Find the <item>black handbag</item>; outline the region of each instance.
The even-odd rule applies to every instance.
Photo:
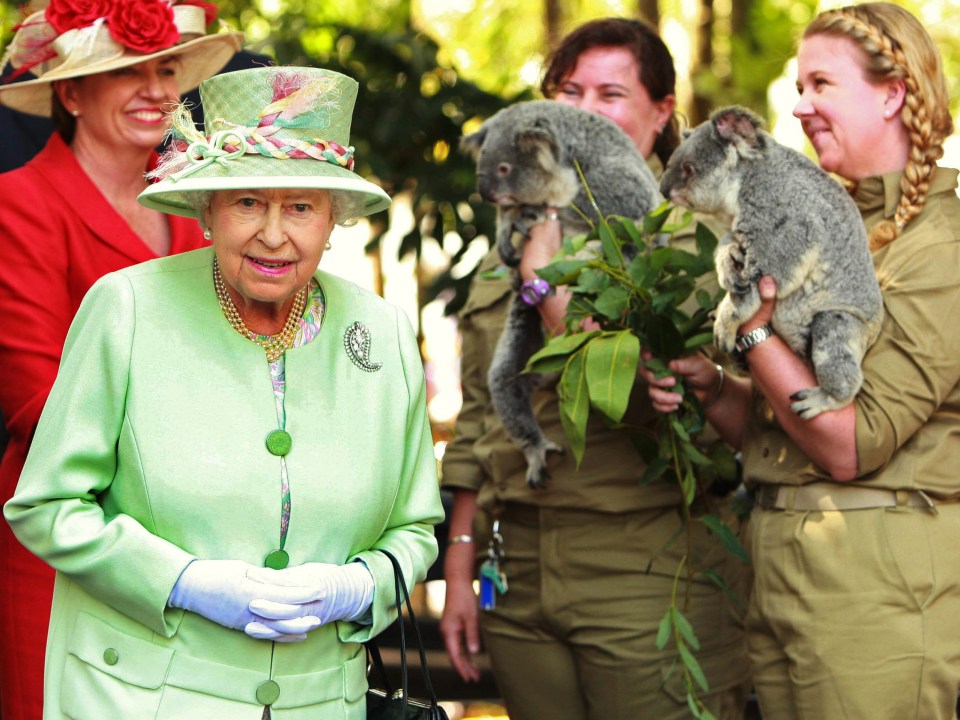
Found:
[[[378,673],[380,687],[370,687],[366,695],[366,716],[368,720],[449,720],[445,710],[439,706],[429,675],[421,633],[412,608],[400,565],[394,556],[386,550],[380,549],[389,559],[393,567],[400,636],[401,670],[401,688],[395,692],[388,679],[376,640],[372,639],[365,643],[370,663]],[[429,697],[425,701],[408,697],[408,681],[405,632],[402,614],[401,590],[406,603],[408,615],[416,637],[425,687]]]

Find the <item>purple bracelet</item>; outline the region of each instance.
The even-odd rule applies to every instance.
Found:
[[[526,280],[522,283],[519,292],[520,298],[529,306],[538,306],[550,292],[551,288],[550,284],[542,278],[538,277]]]

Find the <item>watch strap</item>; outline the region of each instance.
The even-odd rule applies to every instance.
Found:
[[[735,351],[738,356],[742,357],[750,350],[757,345],[775,335],[773,327],[769,324],[765,324],[746,333],[738,337],[735,347]]]

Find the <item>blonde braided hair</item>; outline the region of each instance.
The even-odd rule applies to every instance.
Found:
[[[868,78],[877,83],[898,79],[904,82],[906,92],[901,117],[910,137],[909,155],[900,183],[902,195],[892,222],[885,220],[876,226],[870,234],[871,248],[875,250],[893,241],[922,210],[927,200],[927,193],[937,162],[943,155],[943,142],[954,130],[948,107],[948,90],[939,53],[932,39],[920,22],[908,11],[891,3],[879,2],[846,7],[821,13],[806,28],[803,36],[824,35],[846,37],[858,45],[865,55],[864,69]]]

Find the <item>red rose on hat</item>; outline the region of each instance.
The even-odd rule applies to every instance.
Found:
[[[115,5],[124,3],[115,3],[115,0],[52,0],[45,11],[45,17],[48,23],[61,35],[71,29],[89,26],[99,19],[109,16]]]
[[[174,21],[174,15],[171,5],[165,0],[122,0],[117,2],[108,20],[108,25],[111,35],[116,41],[133,50],[144,53],[156,52],[174,45],[179,39],[179,33]]]

